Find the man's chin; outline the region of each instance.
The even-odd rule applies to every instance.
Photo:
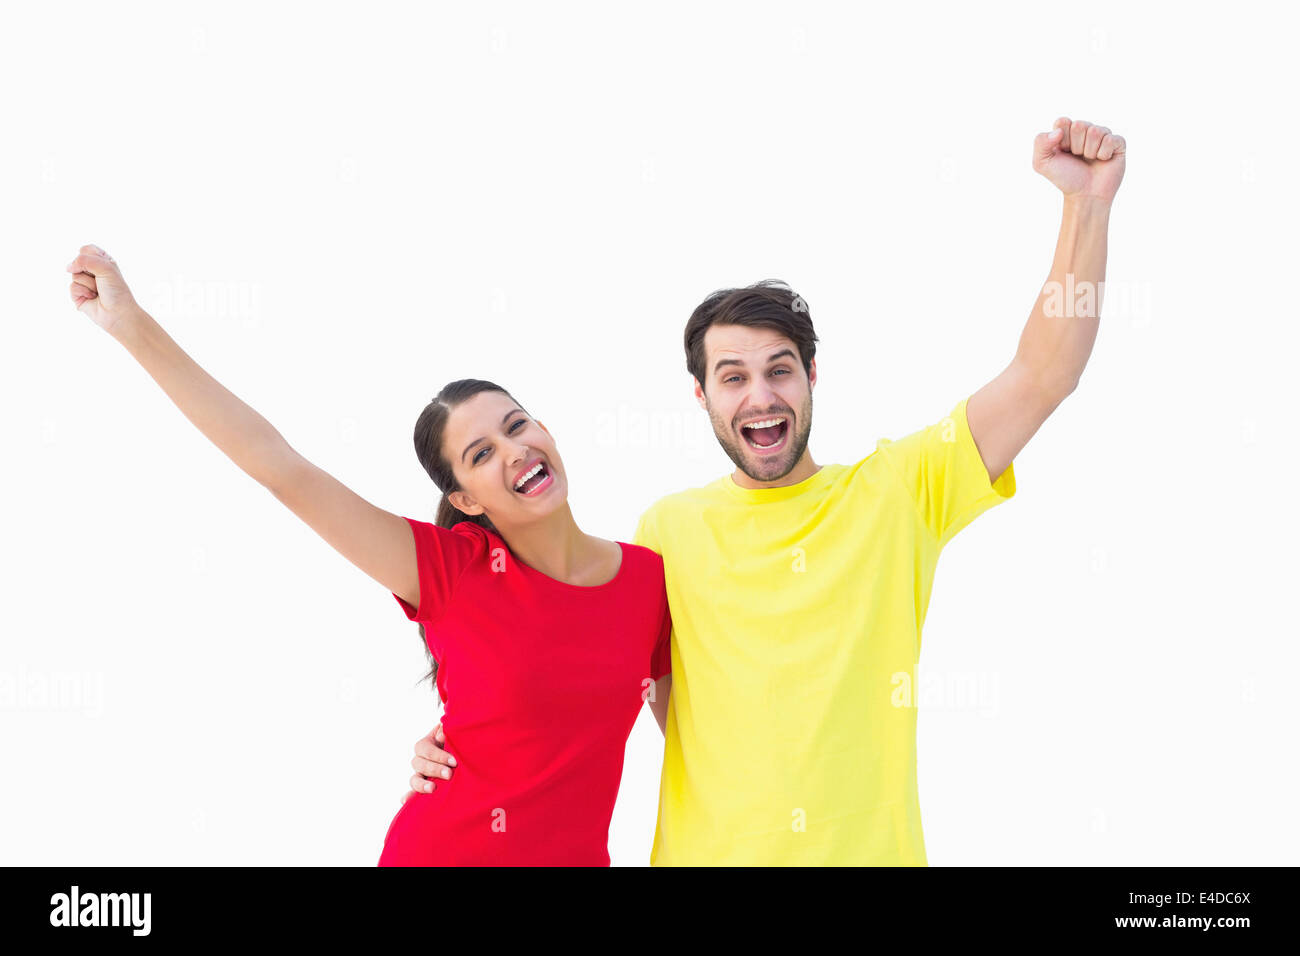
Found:
[[[778,480],[785,477],[794,469],[796,461],[789,460],[789,456],[784,456],[779,460],[764,460],[756,462],[745,456],[743,463],[738,466],[751,480],[768,482]]]

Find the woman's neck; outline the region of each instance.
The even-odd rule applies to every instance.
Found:
[[[553,579],[567,583],[582,585],[594,574],[599,575],[608,560],[608,553],[602,540],[586,534],[577,526],[567,502],[552,514],[537,521],[498,530],[513,554],[526,565]]]

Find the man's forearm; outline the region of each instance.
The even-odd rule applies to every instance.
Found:
[[[1097,335],[1106,262],[1110,202],[1091,198],[1076,199],[1068,196],[1064,198],[1063,214],[1051,271],[1021,336],[1015,360],[1044,389],[1063,398],[1076,387],[1090,355]]]

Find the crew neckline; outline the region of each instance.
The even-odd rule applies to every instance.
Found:
[[[620,549],[620,562],[615,574],[609,581],[595,585],[576,585],[556,579],[525,563],[512,551],[500,535],[485,528],[491,536],[501,543],[512,561],[519,567],[536,578],[556,587],[581,592],[596,592],[613,587],[619,584],[629,563],[628,556],[628,546],[623,541],[616,541]]]
[[[822,465],[819,469],[806,479],[791,485],[759,488],[747,488],[737,485],[731,472],[720,479],[721,488],[735,498],[746,503],[757,504],[787,500],[819,488],[828,483],[837,469],[837,465]]]

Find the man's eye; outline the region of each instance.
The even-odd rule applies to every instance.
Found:
[[[784,373],[789,374],[789,369],[779,368],[774,370],[773,374],[780,372]]]
[[[739,376],[735,376],[733,375],[723,380],[724,384],[728,383],[733,380],[739,378]]]

